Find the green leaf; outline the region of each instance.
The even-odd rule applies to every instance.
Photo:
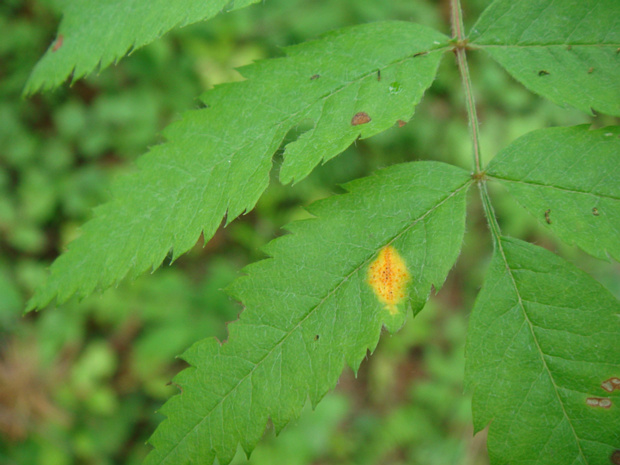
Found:
[[[620,86],[617,81],[620,74],[620,3],[616,0],[591,0],[569,1],[545,0],[496,0],[481,16],[473,28],[469,39],[472,46],[482,49],[497,61],[514,77],[528,88],[560,105],[570,105],[588,113],[592,109],[620,117]]]
[[[119,180],[113,188],[113,200],[96,210],[95,218],[85,225],[82,234],[52,266],[51,275],[45,286],[39,289],[29,304],[29,308],[44,306],[56,296],[60,303],[75,293],[82,297],[118,282],[128,274],[133,277],[151,268],[156,268],[172,249],[175,258],[194,246],[202,231],[206,240],[210,239],[226,214],[228,222],[252,208],[268,184],[272,156],[289,130],[309,118],[331,119],[333,132],[321,130],[321,152],[309,154],[293,151],[286,162],[293,168],[295,156],[303,160],[305,174],[309,169],[308,156],[313,157],[313,163],[335,156],[358,136],[367,137],[394,125],[398,119],[408,119],[413,113],[415,104],[433,80],[441,52],[432,52],[422,56],[415,56],[434,47],[446,37],[426,27],[404,22],[383,22],[359,26],[328,34],[323,39],[287,49],[288,57],[260,62],[242,69],[248,81],[220,86],[202,97],[208,108],[186,113],[183,120],[170,126],[164,133],[169,142],[155,147],[138,161],[138,171]],[[341,123],[350,125],[355,113],[368,112],[371,122],[344,129]],[[340,105],[327,116],[322,112],[326,102]],[[394,93],[390,90],[395,79],[400,79],[400,92]],[[380,69],[382,80],[376,79]],[[379,110],[381,105],[391,108]],[[319,72],[321,77],[312,79]]]
[[[208,19],[223,11],[230,11],[242,8],[259,1],[257,0],[178,0],[173,2],[166,0],[136,0],[129,2],[125,0],[91,0],[87,1],[64,1],[63,16],[56,40],[52,43],[46,53],[37,64],[26,85],[25,93],[32,93],[58,86],[70,76],[74,81],[90,73],[95,69],[100,70],[118,61],[128,53],[150,43],[172,29]]]
[[[620,262],[620,127],[610,127],[591,132],[586,125],[566,128],[552,128],[537,130],[523,136],[501,151],[489,164],[487,174],[501,182],[518,201],[544,225],[569,244],[576,244],[591,255],[608,260],[608,254]]]
[[[265,250],[272,258],[246,267],[247,275],[234,282],[231,290],[246,305],[239,320],[229,326],[229,339],[224,345],[212,338],[195,344],[183,356],[192,366],[174,378],[183,391],[167,402],[161,412],[168,416],[151,438],[154,449],[146,459],[147,464],[211,464],[215,456],[224,465],[233,458],[239,442],[248,454],[260,438],[270,418],[278,432],[299,413],[309,396],[314,405],[337,383],[345,361],[355,372],[368,352],[375,348],[384,324],[391,332],[402,326],[408,307],[417,313],[427,300],[431,286],[440,287],[458,255],[464,231],[466,191],[471,182],[469,174],[461,169],[435,162],[414,162],[388,168],[371,177],[355,181],[345,186],[349,193],[314,203],[309,210],[316,218],[289,224],[290,234],[271,242]],[[369,267],[387,246],[401,255],[410,276],[406,289],[407,297],[393,305],[380,302],[369,285]]]
[[[368,138],[391,127],[399,120],[405,122],[412,117],[415,105],[419,103],[425,91],[432,84],[443,50],[428,52],[414,51],[426,48],[436,48],[440,43],[445,45],[447,38],[439,35],[429,36],[421,34],[414,39],[418,42],[405,58],[374,69],[363,79],[338,91],[327,94],[307,111],[304,118],[314,121],[313,127],[287,146],[284,153],[284,161],[279,172],[282,184],[300,180],[307,176],[318,163],[327,161],[345,149],[358,138]],[[328,89],[333,86],[333,78],[329,70],[321,65],[316,67],[316,87]],[[365,48],[372,48],[375,37],[358,37],[358,41],[367,41]],[[336,55],[336,49],[323,52],[330,56]],[[360,55],[355,59],[365,61],[369,59]],[[386,42],[386,47],[395,47],[394,43]],[[364,123],[366,117],[370,119],[368,123]],[[316,56],[317,64],[320,57]],[[419,42],[424,37],[424,43]],[[339,43],[333,46],[339,48]]]
[[[620,377],[620,303],[600,284],[583,272],[545,249],[512,238],[500,238],[484,283],[471,316],[466,351],[466,379],[469,389],[473,391],[473,408],[475,428],[477,432],[490,423],[488,449],[492,464],[535,464],[539,465],[576,464],[598,465],[608,463],[614,450],[620,448],[620,393],[609,379]]]

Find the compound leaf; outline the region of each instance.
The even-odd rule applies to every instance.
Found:
[[[233,283],[232,291],[246,305],[239,320],[230,325],[228,341],[222,344],[211,338],[195,344],[183,356],[192,366],[174,378],[183,391],[168,401],[161,411],[167,416],[151,439],[154,449],[147,458],[146,464],[165,464],[212,463],[216,456],[221,464],[229,463],[236,451],[239,442],[248,454],[260,438],[270,418],[278,432],[299,413],[309,396],[314,405],[335,385],[346,361],[356,372],[367,351],[375,348],[384,324],[391,332],[401,327],[409,307],[417,314],[427,299],[432,285],[440,287],[458,255],[464,231],[466,191],[471,182],[469,174],[459,168],[435,162],[415,162],[391,167],[368,178],[357,180],[345,186],[349,193],[317,202],[308,210],[317,217],[289,225],[290,234],[271,242],[265,251],[272,257],[246,268],[247,275]],[[376,285],[376,272],[385,286],[376,295],[371,286]]]
[[[490,423],[488,449],[492,464],[584,464],[596,465],[608,463],[620,443],[620,303],[602,286],[588,275],[545,249],[515,239],[500,237],[489,270],[471,316],[466,351],[466,382],[473,395],[474,428],[478,431]]]
[[[574,1],[540,0],[496,0],[483,13],[473,28],[469,39],[472,45],[481,48],[498,62],[514,77],[531,90],[561,105],[570,105],[588,113],[592,109],[620,117],[620,86],[617,81],[620,74],[620,3],[616,0],[586,0]]]
[[[44,306],[56,296],[60,303],[74,294],[82,297],[120,281],[128,274],[133,276],[160,265],[170,251],[177,257],[193,246],[202,232],[206,240],[210,239],[226,214],[228,222],[252,208],[268,184],[272,156],[288,132],[303,121],[317,117],[319,124],[329,117],[332,127],[320,130],[321,143],[312,154],[296,149],[288,155],[287,166],[294,168],[298,157],[304,176],[319,160],[332,158],[359,136],[367,137],[394,125],[398,119],[409,119],[423,92],[433,82],[441,52],[432,52],[420,57],[446,37],[431,29],[406,22],[383,22],[359,26],[328,34],[322,39],[287,49],[287,57],[260,62],[242,69],[247,81],[219,86],[202,97],[208,108],[187,112],[183,120],[170,126],[164,133],[169,142],[155,147],[138,161],[138,172],[121,178],[112,188],[112,201],[96,209],[95,218],[85,225],[82,234],[52,266],[50,278],[29,302],[29,309]],[[363,124],[351,124],[355,114],[366,111],[371,119]],[[337,105],[328,116],[322,112],[326,102]],[[390,91],[392,79],[399,79],[400,92]],[[384,77],[378,81],[378,70]]]
[[[489,165],[487,173],[507,187],[510,193],[535,217],[567,243],[576,244],[591,255],[604,259],[610,255],[620,262],[620,127],[612,127],[591,131],[585,125],[565,128],[549,128],[534,131],[516,140],[498,154]]]
[[[148,44],[175,27],[180,27],[210,18],[223,11],[230,11],[245,7],[260,0],[177,0],[173,2],[162,0],[91,0],[87,1],[64,1],[63,16],[56,40],[52,43],[46,53],[37,64],[26,85],[25,93],[32,93],[58,86],[70,76],[75,81],[97,69],[102,69],[118,61],[129,52]]]

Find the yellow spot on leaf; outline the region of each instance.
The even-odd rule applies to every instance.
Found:
[[[410,275],[403,259],[393,246],[385,246],[379,253],[377,258],[370,266],[368,272],[368,282],[380,302],[384,303],[389,312],[393,315],[398,313],[397,305],[404,300],[406,293],[406,287],[410,279]]]

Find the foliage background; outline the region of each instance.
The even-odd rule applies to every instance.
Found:
[[[448,1],[274,0],[175,31],[100,74],[53,92],[22,100],[21,91],[31,68],[55,37],[60,0],[5,0],[0,6],[0,464],[139,464],[147,452],[145,441],[162,418],[154,411],[177,389],[168,382],[184,365],[174,357],[198,339],[211,336],[226,339],[225,321],[234,320],[242,308],[222,292],[243,266],[264,256],[259,248],[279,233],[282,225],[307,215],[302,206],[340,191],[338,185],[382,167],[406,160],[434,159],[470,168],[470,145],[460,84],[454,62],[445,58],[435,83],[420,105],[411,123],[358,143],[295,186],[280,186],[275,179],[254,211],[221,230],[205,247],[201,243],[171,266],[81,302],[73,301],[56,309],[22,317],[23,304],[45,275],[45,269],[75,235],[94,207],[105,199],[112,177],[129,168],[132,160],[161,140],[156,133],[186,110],[197,106],[196,96],[217,83],[241,78],[233,69],[256,59],[280,55],[279,47],[305,41],[331,29],[382,19],[405,19],[428,25],[448,34]],[[374,355],[363,364],[357,379],[346,371],[335,393],[329,395],[312,414],[307,412],[276,439],[271,431],[252,455],[251,464],[327,464],[487,464],[483,433],[472,439],[470,399],[462,393],[463,349],[470,311],[492,248],[474,189],[463,253],[440,294],[397,335],[383,339]],[[615,121],[602,117],[591,118],[573,110],[562,109],[529,93],[483,55],[469,54],[479,109],[485,162],[510,141],[535,128],[592,122],[598,128]],[[492,192],[504,231],[562,253],[620,296],[619,265],[602,263],[554,241],[518,206],[498,190]],[[489,1],[464,1],[466,19],[474,20]],[[247,463],[241,451],[233,463]]]

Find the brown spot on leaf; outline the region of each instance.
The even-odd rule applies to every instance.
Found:
[[[551,220],[550,215],[551,209],[547,209],[544,214],[545,217],[545,221],[548,223],[546,224],[551,224]]]
[[[611,407],[612,403],[611,399],[605,398],[596,397],[586,398],[586,405],[590,406],[591,407],[595,407],[608,409]]]
[[[313,80],[316,80],[320,78],[320,75],[318,74],[316,74],[310,77],[312,78],[309,79]]]
[[[417,57],[423,56],[428,54],[428,52],[426,51],[422,52],[419,52],[413,55],[414,58]]]
[[[590,67],[588,71],[588,75],[589,74],[593,73],[594,69],[593,67]]]
[[[614,465],[620,465],[620,450],[616,450],[611,454],[610,458],[610,462]]]
[[[315,334],[314,341],[318,341],[320,337],[318,334],[316,336]]]
[[[351,125],[355,126],[359,125],[366,124],[371,121],[370,117],[367,113],[363,112],[357,112],[353,117],[351,121]]]
[[[404,121],[399,119],[397,122],[398,123],[398,127],[400,128],[404,127],[407,123]]]
[[[597,207],[593,207],[592,210],[592,214],[595,216],[599,216],[600,214],[600,213]]]
[[[608,392],[612,392],[617,389],[620,390],[620,379],[616,377],[613,377],[601,383],[601,387]]]
[[[377,80],[380,81],[381,81],[381,71],[379,68],[377,71]]]
[[[566,50],[568,50],[568,51],[572,50],[572,45],[567,45]]]
[[[544,70],[540,70],[538,73],[539,76],[543,76],[551,74],[548,71]]]
[[[62,34],[59,34],[52,48],[52,52],[55,52],[63,45],[64,37]]]

